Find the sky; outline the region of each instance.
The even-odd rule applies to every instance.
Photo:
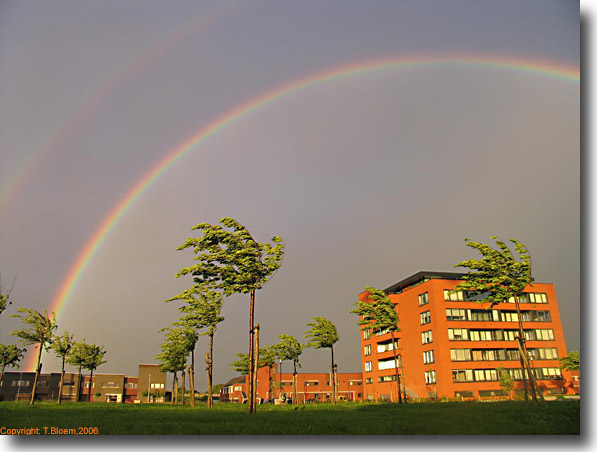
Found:
[[[13,284],[12,305],[0,318],[0,342],[11,343],[19,321],[11,316],[20,307],[57,310],[58,329],[106,347],[106,362],[97,371],[136,375],[138,363],[154,363],[163,337],[159,331],[178,318],[178,304],[163,301],[189,287],[190,280],[173,278],[178,270],[192,263],[192,252],[176,250],[192,233],[191,226],[230,216],[245,224],[259,242],[281,235],[287,247],[284,262],[276,276],[257,293],[256,316],[262,344],[274,344],[281,333],[303,338],[311,316],[325,316],[336,324],[340,338],[334,353],[340,372],[361,371],[357,318],[349,312],[365,285],[384,288],[419,271],[455,271],[454,264],[475,255],[464,238],[488,242],[491,235],[521,240],[531,250],[535,280],[555,284],[568,350],[580,350],[580,84],[569,78],[520,68],[533,64],[579,71],[579,4],[572,1],[359,0],[295,1],[2,0],[0,6],[0,268],[3,283]],[[215,337],[214,382],[223,383],[236,375],[229,364],[247,350],[248,296],[235,295],[224,301],[223,317]],[[135,187],[141,187],[79,270],[67,296],[59,296],[90,243]],[[329,351],[309,349],[301,355],[302,372],[328,371]],[[166,167],[162,162],[206,129],[214,131]],[[49,353],[44,355],[44,372],[59,371],[59,361]],[[345,67],[369,68],[326,79],[322,76]],[[205,355],[207,339],[200,339],[196,356]],[[375,65],[379,61],[415,62],[419,64]],[[164,169],[144,186],[152,169]],[[472,60],[496,63],[471,65]]]

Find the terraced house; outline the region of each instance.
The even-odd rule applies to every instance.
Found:
[[[516,382],[515,390],[522,387],[519,354],[515,339],[518,329],[518,318],[513,299],[508,303],[501,303],[490,309],[466,298],[462,292],[450,293],[462,279],[463,273],[419,272],[385,289],[398,312],[400,332],[395,335],[397,341],[393,344],[389,333],[372,334],[368,331],[361,332],[361,348],[363,364],[364,396],[366,400],[397,400],[393,348],[396,347],[403,369],[407,395],[413,398],[434,397],[467,398],[508,397],[499,384],[499,368],[504,368]],[[571,373],[560,369],[559,359],[567,354],[554,285],[549,283],[534,283],[526,289],[520,301],[525,338],[531,364],[540,388],[546,394],[570,394],[579,391],[579,384],[574,385]],[[367,301],[367,292],[359,294],[360,301]]]

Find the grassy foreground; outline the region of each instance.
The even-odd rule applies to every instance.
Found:
[[[74,429],[80,433],[96,431],[101,435],[332,435],[361,435],[374,434],[407,435],[545,435],[580,435],[580,401],[563,401],[549,402],[542,406],[525,406],[523,402],[506,401],[490,403],[468,402],[395,404],[387,403],[348,403],[336,405],[322,404],[295,407],[265,405],[259,406],[256,415],[251,416],[246,413],[246,406],[234,404],[218,404],[211,410],[202,404],[192,409],[188,406],[73,403],[69,404],[37,403],[32,407],[22,402],[0,402],[0,428],[22,429],[27,428],[39,428],[39,434],[50,433],[52,427],[63,429]]]

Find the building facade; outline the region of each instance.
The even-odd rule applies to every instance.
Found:
[[[398,311],[400,332],[396,333],[397,343],[392,344],[390,333],[372,334],[367,330],[361,332],[361,350],[363,366],[363,391],[365,400],[397,400],[397,385],[395,379],[394,346],[400,359],[407,396],[413,398],[438,398],[445,397],[462,399],[508,397],[512,396],[502,389],[499,382],[501,367],[515,380],[515,391],[522,389],[519,354],[515,339],[518,329],[518,318],[513,300],[509,303],[500,303],[492,308],[467,299],[462,292],[450,293],[462,279],[463,273],[420,272],[389,287],[384,290]],[[560,369],[559,359],[567,354],[554,286],[547,283],[534,283],[525,290],[520,306],[529,358],[539,386],[545,395],[576,393],[570,372]],[[364,292],[358,296],[361,301],[368,301],[368,294]]]
[[[262,400],[280,399],[282,395],[285,400],[291,401],[293,394],[293,373],[278,373],[275,366],[273,367],[263,367],[258,370],[257,379],[257,397]],[[329,373],[297,373],[297,394],[300,403],[325,402],[331,401],[333,388]],[[340,400],[355,401],[363,399],[363,381],[361,372],[349,373],[341,373],[337,372],[338,396]],[[221,387],[220,394],[220,401],[229,402],[246,403],[248,396],[248,376],[240,376],[232,379]]]

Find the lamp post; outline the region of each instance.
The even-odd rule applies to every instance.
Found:
[[[150,397],[151,381],[151,374],[149,374],[148,381],[148,389],[147,402],[150,403]]]

